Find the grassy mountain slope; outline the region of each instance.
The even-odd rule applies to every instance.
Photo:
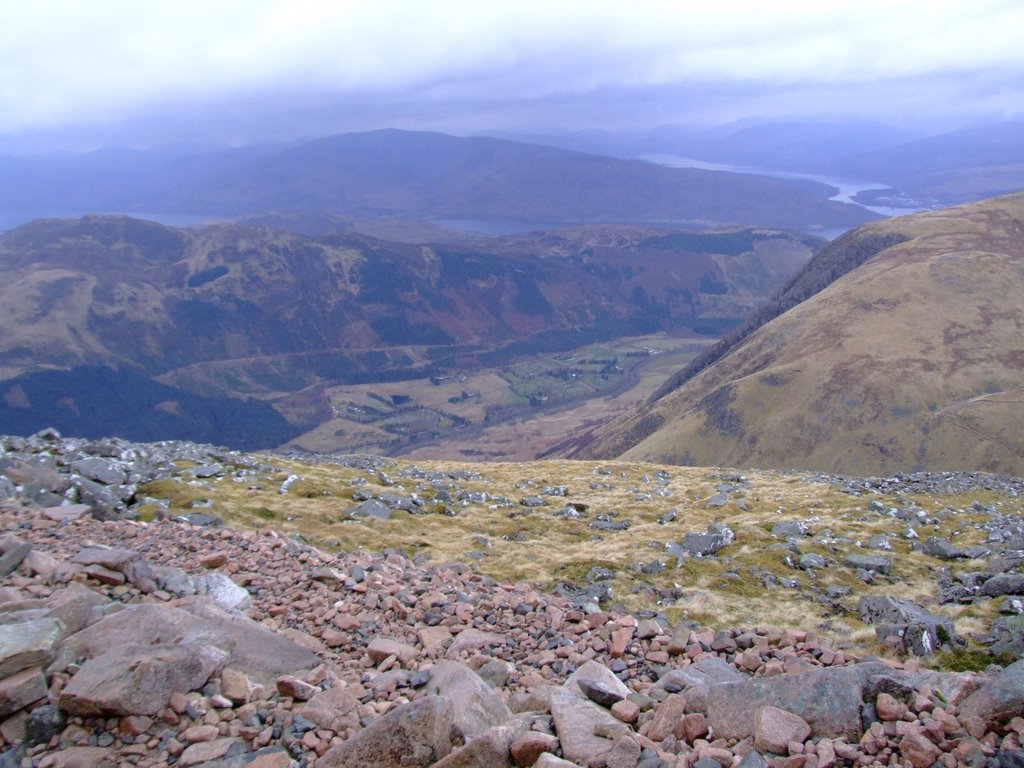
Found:
[[[859,246],[892,243],[811,297],[745,336],[708,366],[623,421],[609,425],[577,447],[577,455],[656,459],[673,463],[802,468],[873,474],[916,469],[969,469],[1021,474],[1024,470],[1024,408],[1021,388],[1024,352],[1024,195],[1016,194],[959,207],[869,224],[828,246],[809,269],[846,262]]]

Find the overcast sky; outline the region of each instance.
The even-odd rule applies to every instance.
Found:
[[[264,138],[292,138],[388,126],[468,132],[489,129],[541,131],[557,128],[641,129],[664,123],[719,123],[751,116],[773,119],[801,117],[858,118],[908,124],[923,119],[959,122],[1021,116],[1024,109],[1024,2],[1020,0],[913,1],[884,0],[612,2],[562,0],[86,0],[0,0],[0,135],[25,140],[46,136],[97,143],[213,139],[236,142]]]

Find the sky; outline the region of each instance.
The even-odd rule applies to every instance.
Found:
[[[753,117],[769,120],[872,120],[923,129],[1024,116],[1024,2],[1020,0],[868,0],[661,2],[647,1],[495,0],[0,0],[0,139],[25,146],[125,143],[140,146],[165,142],[286,140],[383,127],[441,130],[459,134],[481,131],[540,132],[591,128],[638,132],[662,124],[711,125]]]

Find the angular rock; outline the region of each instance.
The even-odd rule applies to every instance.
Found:
[[[611,750],[604,755],[605,765],[609,768],[636,768],[641,754],[641,748],[638,741],[629,733],[623,733],[615,739]]]
[[[78,553],[71,558],[71,562],[87,566],[95,565],[124,574],[125,578],[144,592],[151,592],[156,590],[156,586],[154,574],[149,564],[135,550],[102,546],[87,546],[81,548]]]
[[[226,612],[207,598],[193,596],[173,607],[149,603],[129,606],[104,618],[68,639],[65,644],[74,656],[92,657],[135,645],[155,646],[196,640],[228,651],[229,657],[226,665],[242,671],[254,682],[272,686],[280,675],[315,667],[322,662],[316,654],[242,616]]]
[[[988,726],[1005,721],[1024,712],[1024,658],[1006,667],[993,678],[984,684],[960,705],[959,713],[962,718],[978,718]]]
[[[52,660],[64,633],[64,626],[55,618],[42,618],[0,626],[0,678],[5,678],[29,667],[47,665]]]
[[[864,622],[876,625],[876,635],[881,643],[890,638],[896,638],[900,647],[904,650],[918,656],[928,656],[935,652],[945,643],[955,641],[956,633],[952,619],[931,614],[921,606],[909,600],[902,600],[887,596],[863,596],[858,603],[858,613]]]
[[[5,577],[17,568],[32,550],[32,545],[30,542],[18,541],[5,549],[2,555],[0,555],[0,577]]]
[[[213,569],[218,568],[224,565],[228,562],[229,557],[228,553],[222,550],[218,550],[213,552],[200,556],[199,561],[204,568]]]
[[[109,600],[77,582],[70,582],[68,586],[54,593],[45,600],[49,616],[58,620],[62,623],[66,635],[70,635],[78,632],[84,628],[94,616],[94,611],[110,604]]]
[[[336,718],[344,716],[356,709],[360,703],[359,699],[343,687],[336,686],[315,694],[299,711],[303,717],[321,728],[331,728],[333,722]]]
[[[71,471],[100,484],[111,486],[121,485],[127,482],[127,474],[124,469],[109,461],[98,457],[88,457],[71,462],[70,467]]]
[[[384,504],[374,499],[370,499],[349,510],[347,514],[352,517],[369,517],[384,520],[390,520],[392,516],[392,510]]]
[[[795,714],[807,722],[815,736],[831,738],[845,736],[854,742],[862,735],[861,706],[869,677],[894,673],[889,667],[881,663],[871,662],[844,667],[829,667],[796,674],[786,674],[773,677],[747,679],[737,682],[715,684],[696,688],[687,693],[689,708],[703,710],[717,738],[743,739],[752,736],[754,713],[762,706],[773,706]]]
[[[740,762],[737,768],[769,768],[769,764],[756,750],[752,750],[746,754]]]
[[[966,557],[966,555],[948,539],[936,537],[929,537],[922,545],[922,552],[936,558],[946,560],[952,560]]]
[[[605,707],[611,707],[616,701],[626,698],[631,692],[629,688],[604,665],[594,660],[589,660],[577,669],[564,683],[564,688],[584,698],[588,698]],[[587,690],[593,691],[594,695],[589,694]]]
[[[783,755],[788,754],[788,745],[792,742],[804,742],[811,734],[811,728],[804,719],[786,710],[771,706],[763,706],[754,711],[753,735],[754,745],[760,751]]]
[[[0,718],[5,717],[30,704],[46,697],[48,685],[40,667],[30,667],[0,681]]]
[[[686,533],[680,544],[682,550],[693,557],[704,557],[713,555],[731,544],[735,539],[735,533],[726,524],[709,524],[705,533]]]
[[[997,597],[1005,595],[1024,595],[1024,573],[1000,573],[986,580],[982,586],[982,592],[989,597]]]
[[[610,710],[614,717],[623,722],[632,724],[636,722],[640,713],[640,709],[639,705],[627,699],[622,699],[611,705]]]
[[[991,625],[989,636],[993,642],[988,651],[994,654],[1000,654],[1007,653],[1020,659],[1024,657],[1024,616],[1012,616],[998,619]]]
[[[819,569],[823,569],[827,566],[827,562],[824,556],[814,553],[807,553],[802,555],[799,561],[799,567],[805,571]]]
[[[477,670],[477,674],[492,688],[503,688],[507,683],[509,676],[515,671],[515,667],[510,663],[500,659],[492,659],[486,663]]]
[[[191,768],[195,766],[203,766],[218,761],[234,751],[241,753],[246,750],[245,744],[240,739],[228,737],[190,745],[179,757],[175,765],[181,768]]]
[[[658,621],[654,619],[643,619],[638,623],[636,634],[637,638],[643,640],[648,640],[662,634],[662,628]]]
[[[579,681],[579,688],[588,699],[604,707],[610,709],[616,704],[624,700],[620,691],[612,688],[603,683],[584,679]]]
[[[540,755],[534,764],[535,768],[579,768],[578,764],[567,760],[562,759],[553,754],[547,753]]]
[[[898,640],[897,647],[906,652],[921,657],[930,656],[948,643],[956,641],[955,629],[952,620],[944,617],[932,617],[932,620],[906,625],[885,625],[876,627],[876,635],[879,641],[885,644],[892,638]]]
[[[307,701],[313,698],[320,692],[319,688],[291,675],[285,675],[277,679],[276,684],[276,689],[281,696],[288,697],[298,701]]]
[[[419,656],[419,651],[414,647],[390,638],[374,638],[367,647],[367,653],[373,663],[378,664],[391,656],[395,656],[402,664],[409,664]]]
[[[919,620],[932,618],[930,613],[920,605],[909,600],[903,600],[889,596],[877,595],[865,595],[859,599],[857,608],[860,619],[869,624],[905,624],[914,623]]]
[[[685,713],[687,705],[686,699],[680,694],[671,694],[655,709],[653,715],[644,725],[641,732],[654,742],[660,742],[676,732],[677,728]]]
[[[891,575],[892,571],[892,561],[888,558],[880,556],[864,555],[853,554],[846,557],[843,562],[848,567],[859,569],[873,573],[878,573],[884,575]]]
[[[940,749],[922,733],[920,727],[912,727],[908,729],[899,743],[899,750],[901,755],[910,762],[913,768],[929,768],[938,758],[941,753]]]
[[[28,716],[25,723],[26,742],[30,745],[47,744],[53,736],[63,730],[66,724],[66,715],[56,705],[47,704],[33,710]]]
[[[172,693],[186,693],[200,688],[223,667],[228,657],[227,651],[197,642],[152,647],[130,646],[89,659],[73,677],[60,694],[58,702],[62,709],[72,714],[91,715],[110,713],[125,715],[156,715],[167,706]]]
[[[251,596],[245,589],[239,586],[229,577],[221,573],[204,573],[193,577],[192,582],[195,590],[195,594],[207,596],[223,609],[236,611],[244,611],[251,607]]]
[[[449,644],[452,640],[452,634],[450,629],[445,626],[426,626],[417,629],[417,636],[425,651],[429,651],[436,648],[442,648]]]
[[[535,731],[526,731],[518,735],[510,745],[510,753],[517,768],[528,768],[534,765],[544,752],[553,753],[558,747],[558,739],[554,735]]]
[[[927,686],[944,701],[954,705],[958,705],[981,687],[986,678],[975,673],[967,673],[923,671],[919,673],[902,678],[900,684],[909,686],[913,690],[920,690]],[[910,696],[894,690],[888,684],[878,687],[875,680],[871,678],[868,685],[867,692],[877,694],[882,691],[889,692],[898,697],[902,697],[905,702],[909,702]]]
[[[667,650],[670,655],[680,655],[684,653],[689,643],[690,629],[684,624],[677,624],[673,629]]]
[[[427,768],[451,752],[450,734],[453,720],[453,704],[442,697],[428,696],[398,707],[360,731],[356,735],[331,749],[317,763],[318,768],[364,768],[369,765],[378,768]]]
[[[188,513],[174,516],[172,519],[177,522],[199,527],[219,527],[223,525],[223,520],[218,516],[207,513],[199,512],[190,512]]]
[[[337,588],[341,584],[345,582],[346,578],[345,574],[335,568],[327,566],[322,566],[314,568],[310,572],[310,579],[324,583],[333,588]]]
[[[44,580],[51,583],[67,581],[72,578],[75,567],[60,561],[48,554],[37,550],[31,550],[22,562],[29,573],[39,576]]]
[[[253,690],[252,683],[244,673],[236,669],[226,668],[221,672],[221,693],[235,705],[248,703]]]
[[[505,645],[507,641],[503,635],[491,632],[482,631],[471,627],[459,633],[446,652],[447,658],[455,658],[463,651],[477,650],[487,647]]]
[[[462,664],[452,661],[441,661],[432,668],[430,680],[423,691],[428,695],[438,695],[450,700],[454,706],[453,724],[468,740],[512,719],[512,713],[500,695],[472,670]]]
[[[111,750],[105,747],[73,746],[62,750],[53,756],[53,761],[47,768],[100,768],[104,766],[104,762],[110,755]]]
[[[771,535],[775,537],[785,539],[806,537],[810,535],[810,530],[806,523],[802,521],[783,521],[774,524],[771,530]]]
[[[609,752],[613,745],[613,740],[595,734],[595,729],[602,726],[613,732],[624,727],[605,709],[565,689],[556,689],[551,696],[551,712],[564,757],[585,766],[591,757]]]
[[[883,534],[880,534],[873,536],[868,540],[867,545],[869,548],[883,551],[893,552],[893,548],[887,536]]]
[[[193,768],[193,766],[207,766],[234,753],[243,754],[246,750],[246,743],[240,738],[225,737],[192,744],[179,756],[175,765],[181,768]]]
[[[683,736],[687,743],[692,744],[696,739],[706,737],[709,732],[709,726],[705,715],[698,712],[685,715],[681,723]]]
[[[515,724],[494,727],[472,738],[464,745],[433,765],[432,768],[514,768],[515,764],[511,752],[511,746],[517,737],[527,731],[528,725],[524,720]]]
[[[654,688],[659,688],[671,692],[685,692],[697,686],[706,686],[712,684],[741,681],[748,678],[736,670],[734,666],[716,656],[702,659],[689,666],[670,670],[659,679]]]

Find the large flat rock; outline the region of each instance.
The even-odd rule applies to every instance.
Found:
[[[124,715],[155,715],[165,708],[174,693],[186,693],[201,687],[224,666],[228,654],[225,650],[197,641],[176,645],[140,646],[118,646],[107,653],[88,660],[74,676],[60,694],[58,701],[60,708],[75,715],[94,715],[110,713]]]
[[[754,715],[759,708],[769,706],[791,712],[806,721],[815,736],[833,738],[843,736],[855,742],[862,734],[861,707],[865,688],[870,677],[878,675],[892,675],[894,670],[882,663],[865,663],[851,666],[826,668],[768,678],[752,678],[741,681],[709,685],[703,692],[702,702],[716,737],[742,739],[754,736]]]
[[[254,682],[270,686],[281,675],[315,667],[322,661],[316,654],[292,641],[262,627],[252,620],[224,610],[207,598],[195,597],[180,602],[177,607],[149,604],[130,606],[97,622],[68,640],[76,655],[92,658],[106,653],[117,647],[169,645],[185,643],[195,639],[222,649],[228,652],[227,666],[242,671]]]

